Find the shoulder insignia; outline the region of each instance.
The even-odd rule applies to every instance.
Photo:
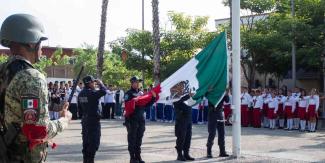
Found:
[[[38,121],[39,115],[39,98],[31,97],[23,97],[21,101],[22,101],[22,103],[24,122],[26,124],[34,124]]]

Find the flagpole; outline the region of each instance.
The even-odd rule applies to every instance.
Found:
[[[238,158],[240,157],[241,145],[241,123],[240,102],[240,89],[241,85],[240,54],[240,0],[236,0],[232,1],[232,55],[232,71],[233,71],[232,75],[232,79],[233,109],[233,138],[232,136],[233,142],[233,153],[234,157]]]

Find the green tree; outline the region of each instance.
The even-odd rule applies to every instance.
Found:
[[[8,56],[4,54],[0,54],[0,64],[1,64],[7,61],[8,57]]]
[[[126,65],[121,60],[120,56],[111,53],[105,52],[103,58],[104,56],[103,69],[103,74],[102,79],[104,83],[108,84],[112,84],[119,87],[126,89],[129,87],[130,83],[129,84],[129,79],[134,75],[140,75],[140,72],[136,70],[132,70],[128,69]],[[86,75],[92,75],[96,77],[97,56],[96,51],[98,50],[90,46],[86,46],[86,48],[82,49],[77,49],[75,50],[76,58],[76,62],[74,66],[74,72],[77,74],[80,70],[82,66],[84,66],[84,70],[81,76],[82,78]]]
[[[209,32],[206,27],[208,19],[208,17],[203,16],[194,17],[188,16],[182,13],[169,12],[168,15],[172,25],[172,30],[161,30],[160,52],[161,58],[161,63],[160,76],[162,81],[169,76],[182,66],[200,50],[206,46],[217,34],[219,32]],[[154,56],[153,51],[154,47],[153,40],[153,35],[151,32],[132,29],[128,29],[127,32],[127,36],[109,43],[113,53],[120,56],[123,49],[127,52],[128,56],[126,63],[127,69],[134,69],[139,71],[144,68],[146,71],[146,78],[152,79],[153,63]],[[145,54],[144,63],[141,58],[141,54]]]
[[[70,57],[66,55],[63,54],[63,52],[62,48],[58,48],[53,54],[51,58],[50,58],[55,66],[58,65],[65,65],[69,64]]]

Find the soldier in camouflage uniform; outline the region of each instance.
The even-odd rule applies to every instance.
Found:
[[[17,133],[12,142],[7,142],[7,159],[1,158],[0,162],[8,162],[13,163],[17,162],[22,163],[35,163],[44,162],[47,154],[46,149],[48,145],[48,141],[64,130],[68,125],[68,123],[71,119],[71,113],[67,111],[68,103],[65,104],[60,119],[54,121],[50,121],[48,109],[48,92],[46,80],[44,75],[34,68],[32,64],[38,61],[41,55],[41,42],[47,39],[44,34],[44,28],[38,19],[33,16],[26,14],[15,14],[8,17],[3,23],[1,27],[0,38],[1,44],[6,47],[10,48],[12,55],[6,63],[0,65],[0,105],[1,115],[5,115],[1,119],[5,127],[10,126],[15,126]],[[27,125],[31,129],[38,127],[42,127],[46,136],[43,140],[31,149],[32,142],[22,133]],[[9,130],[4,134],[10,134]],[[36,134],[40,133],[31,133],[31,135]]]

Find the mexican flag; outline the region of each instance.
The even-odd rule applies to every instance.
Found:
[[[217,37],[212,40],[210,44],[196,55],[184,65],[173,74],[160,84],[161,89],[160,98],[158,102],[164,102],[167,100],[177,101],[179,98],[188,93],[191,92],[195,94],[188,102],[189,105],[194,105],[201,101],[203,97],[207,98],[209,102],[216,106],[220,101],[223,97],[227,86],[227,70],[228,72],[226,33],[222,31]]]
[[[23,107],[25,109],[33,109],[38,108],[38,99],[23,99],[23,103],[22,101]]]

